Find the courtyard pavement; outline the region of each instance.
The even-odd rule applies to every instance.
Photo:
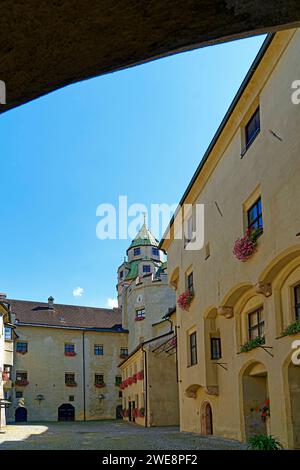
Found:
[[[213,437],[206,437],[190,433],[181,433],[177,427],[145,428],[120,421],[90,421],[88,422],[70,422],[12,424],[7,426],[5,434],[0,434],[0,450],[117,450],[229,450],[244,449],[246,446],[236,441]]]

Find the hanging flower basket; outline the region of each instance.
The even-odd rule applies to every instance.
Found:
[[[191,303],[194,297],[194,294],[189,290],[187,290],[184,292],[178,297],[177,302],[178,306],[183,310],[188,311]]]
[[[248,260],[253,254],[256,250],[257,246],[257,240],[259,236],[263,233],[261,228],[257,229],[247,229],[245,237],[239,238],[235,241],[233,249],[233,253],[238,260],[244,262]]]

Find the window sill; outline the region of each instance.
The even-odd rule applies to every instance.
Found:
[[[252,138],[242,150],[241,153],[241,158],[243,158],[245,154],[246,154],[248,150],[252,145],[254,141],[255,141],[257,137],[260,133],[260,128],[253,136]]]

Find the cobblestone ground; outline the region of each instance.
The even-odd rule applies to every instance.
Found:
[[[8,425],[5,434],[0,434],[0,450],[23,450],[45,449],[52,450],[70,450],[74,449],[89,450],[200,450],[232,450],[246,448],[238,442],[214,437],[205,437],[190,433],[180,433],[178,427],[143,428],[138,426],[117,421],[68,423],[37,423]]]

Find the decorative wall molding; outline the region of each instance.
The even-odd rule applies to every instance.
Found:
[[[271,284],[262,282],[258,282],[255,286],[255,291],[257,294],[261,294],[265,296],[266,297],[268,297],[272,295],[272,288]]]
[[[232,318],[234,314],[233,309],[233,307],[229,306],[219,306],[217,310],[218,314],[218,315],[223,316],[227,319]]]

